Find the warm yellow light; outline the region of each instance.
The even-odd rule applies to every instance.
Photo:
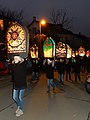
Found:
[[[41,33],[41,27],[45,25],[46,25],[46,21],[47,20],[43,19],[42,20],[41,19],[39,23],[40,31],[40,35]]]
[[[46,20],[42,19],[44,20],[41,20],[40,24],[43,25],[47,24],[46,23]]]

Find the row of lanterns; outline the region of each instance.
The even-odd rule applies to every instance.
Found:
[[[80,46],[80,48],[76,51],[72,51],[72,48],[68,45],[61,42],[59,42],[56,46],[54,41],[50,36],[49,38],[47,37],[48,38],[44,41],[43,46],[44,57],[47,58],[55,58],[53,57],[60,58],[65,58],[63,57],[69,58],[74,57],[78,55],[82,57],[86,55],[86,57],[89,57],[90,55],[90,51],[88,51],[86,52],[84,48],[85,47]],[[31,58],[38,58],[38,47],[36,45],[36,44],[30,48],[30,52]]]
[[[29,35],[27,29],[18,23],[16,22],[12,24],[8,29],[6,37],[7,41],[7,49],[8,55],[9,57],[18,53],[19,54],[23,56],[23,57],[27,57],[29,52]],[[68,45],[61,42],[60,42],[56,45],[54,41],[51,37],[48,37],[44,40],[43,45],[43,49],[44,57],[47,58],[65,58],[63,57],[68,58],[75,57],[77,55],[81,56],[85,56],[85,53],[88,58],[90,55],[90,51],[85,52],[85,50],[82,46],[77,50],[79,51],[72,51],[72,48]],[[38,47],[36,45],[36,44],[30,48],[30,54],[31,58],[38,58]]]

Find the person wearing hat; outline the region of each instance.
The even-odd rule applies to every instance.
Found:
[[[17,117],[21,116],[23,113],[23,99],[25,90],[27,86],[26,77],[26,72],[27,68],[26,70],[27,66],[26,68],[26,62],[22,57],[18,56],[14,56],[14,59],[13,59],[11,67],[12,71],[12,75],[13,89],[13,99],[16,103],[17,107],[16,113],[15,111]]]
[[[50,87],[51,85],[54,91],[56,87],[56,86],[53,80],[54,78],[54,61],[52,61],[49,59],[45,59],[43,63],[44,66],[45,64],[45,69],[47,80],[47,90],[48,88],[47,92],[50,93]]]

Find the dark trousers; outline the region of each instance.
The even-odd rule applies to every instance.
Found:
[[[78,73],[75,73],[75,80],[77,83],[77,79],[78,77],[79,81],[81,80],[79,71]]]
[[[70,81],[71,79],[71,75],[70,71],[66,71],[66,80],[68,80],[68,77]]]

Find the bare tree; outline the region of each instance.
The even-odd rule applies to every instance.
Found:
[[[0,6],[0,17],[2,17],[10,21],[15,21],[22,22],[23,20],[23,12],[24,14],[23,10],[18,11],[16,10],[11,10],[5,7]]]
[[[67,29],[70,29],[72,26],[73,17],[70,18],[69,16],[69,12],[65,9],[56,10],[53,8],[50,13],[50,21],[55,24],[62,24],[63,27]]]

